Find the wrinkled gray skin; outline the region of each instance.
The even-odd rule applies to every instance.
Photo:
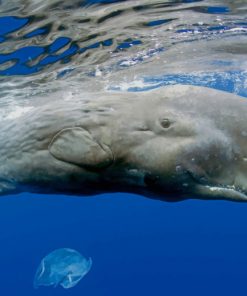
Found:
[[[1,126],[0,135],[1,141],[0,166],[0,187],[2,194],[21,192],[21,191],[83,195],[120,191],[139,193],[145,196],[170,201],[176,201],[189,198],[210,199],[223,199],[241,201],[247,201],[247,99],[231,94],[202,87],[175,85],[152,91],[137,93],[115,93],[93,94],[67,101],[51,98],[49,102],[28,112],[13,122],[7,121]]]

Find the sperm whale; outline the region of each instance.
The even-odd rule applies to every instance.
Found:
[[[149,91],[131,93],[113,92],[82,94],[70,100],[60,100],[58,94],[53,94],[44,104],[31,108],[16,120],[5,119],[0,126],[0,195],[23,192],[60,193],[71,195],[91,195],[108,192],[134,192],[148,197],[169,201],[176,201],[190,198],[207,199],[222,199],[240,201],[247,201],[247,99],[232,94],[208,88],[185,85],[175,85]]]

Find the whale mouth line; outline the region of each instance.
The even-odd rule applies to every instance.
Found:
[[[203,185],[199,184],[197,185],[196,186],[196,193],[200,195],[202,200],[203,199],[217,199],[237,201],[243,201],[247,202],[247,196],[244,192],[233,187],[221,186],[217,186]]]
[[[187,172],[190,177],[195,183],[196,194],[199,194],[201,199],[224,199],[238,201],[247,201],[247,197],[246,193],[241,190],[242,189],[237,188],[233,185],[229,185],[217,184],[210,182],[210,178],[208,178],[206,174],[202,177],[197,177],[193,172],[189,171],[187,171]]]

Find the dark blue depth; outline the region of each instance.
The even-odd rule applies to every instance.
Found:
[[[1,282],[0,295],[15,295],[36,296],[64,295],[79,296],[83,295],[98,296],[116,295],[121,296],[132,295],[156,296],[171,295],[212,296],[221,295],[244,295],[245,287],[245,273],[247,262],[247,227],[246,204],[220,201],[187,201],[179,203],[168,203],[150,200],[142,197],[124,194],[106,195],[88,198],[53,196],[42,196],[23,194],[19,196],[0,198],[0,263]],[[36,269],[43,256],[59,247],[68,247],[76,249],[86,256],[92,256],[93,266],[88,274],[76,287],[66,290],[59,287],[33,289],[33,280]]]

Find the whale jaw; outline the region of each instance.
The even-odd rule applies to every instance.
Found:
[[[246,193],[245,193],[240,190],[239,190],[233,186],[215,186],[203,185],[199,184],[195,186],[196,192],[196,198],[202,199],[213,200],[226,200],[243,202],[247,202],[247,197]]]

